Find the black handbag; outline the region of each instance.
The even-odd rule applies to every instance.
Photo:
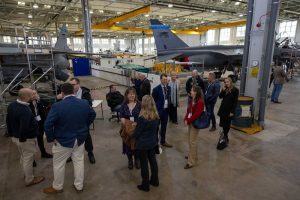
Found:
[[[204,129],[209,127],[210,125],[210,118],[209,114],[205,111],[203,111],[200,116],[201,117],[199,117],[194,121],[192,123],[193,127],[197,129]]]

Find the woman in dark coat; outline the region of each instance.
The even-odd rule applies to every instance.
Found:
[[[137,121],[141,108],[141,103],[138,101],[136,91],[133,87],[129,87],[125,92],[124,99],[125,97],[124,102],[121,107],[120,110],[121,123],[125,126],[125,121],[126,119],[134,122],[138,122]],[[133,158],[134,156],[135,166],[138,170],[140,167],[140,163],[135,151],[133,150],[128,146],[124,143],[123,144],[123,153],[127,155],[128,159],[128,167],[130,170],[133,169]],[[136,125],[136,123],[133,124]]]
[[[218,116],[220,116],[220,126],[223,128],[224,138],[226,142],[226,146],[225,147],[228,145],[229,141],[228,137],[228,133],[230,129],[231,124],[231,120],[234,118],[235,110],[237,103],[239,94],[239,90],[235,87],[233,86],[232,79],[228,77],[224,79],[224,86],[221,91],[218,97],[222,99],[221,105],[218,112]]]
[[[156,187],[159,186],[158,172],[158,168],[156,160],[156,154],[155,149],[157,145],[157,131],[159,123],[159,117],[158,113],[156,109],[156,105],[151,95],[145,95],[142,99],[142,104],[141,111],[139,117],[137,121],[137,125],[135,130],[133,136],[136,140],[136,148],[141,164],[141,168],[142,184],[137,186],[139,190],[146,191],[150,191],[150,184]],[[151,170],[151,176],[149,181],[148,161],[149,161]]]

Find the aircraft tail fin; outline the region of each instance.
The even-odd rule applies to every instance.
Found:
[[[168,50],[172,49],[188,47],[189,46],[178,37],[178,36],[171,32],[170,28],[171,27],[167,25],[163,25],[159,20],[155,19],[150,19],[151,26],[150,27],[153,31],[153,33],[157,50],[158,55],[160,51],[164,50]]]

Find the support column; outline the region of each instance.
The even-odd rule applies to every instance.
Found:
[[[295,39],[294,41],[297,43],[300,43],[300,20],[297,21],[297,25]]]
[[[249,41],[249,53],[246,66],[243,65],[242,81],[241,86],[241,92],[243,95],[243,88],[245,84],[245,95],[249,96],[254,98],[254,119],[259,122],[260,126],[264,126],[264,122],[265,108],[267,97],[267,91],[271,68],[271,62],[273,58],[274,45],[275,35],[275,26],[278,16],[279,10],[280,0],[254,0],[252,16],[253,16],[252,21]],[[247,57],[247,48],[245,52],[244,58]],[[249,32],[249,27],[247,29]]]
[[[81,0],[82,7],[83,13],[83,19],[84,29],[85,47],[85,51],[91,53],[93,52],[92,45],[92,37],[91,24],[91,20],[89,10],[89,1],[87,0]]]

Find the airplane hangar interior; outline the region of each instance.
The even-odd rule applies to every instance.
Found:
[[[151,199],[176,200],[300,200],[300,60],[300,0],[0,0],[0,127],[0,200],[101,199],[147,200]]]

